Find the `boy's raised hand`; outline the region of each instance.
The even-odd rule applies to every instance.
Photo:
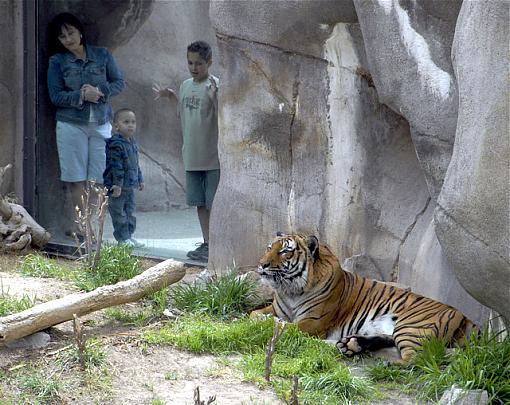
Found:
[[[210,83],[207,87],[207,90],[208,94],[211,99],[215,100],[217,96],[218,87],[216,82],[212,76],[208,76],[210,77],[208,79]]]
[[[160,83],[156,82],[157,83],[153,83],[152,89],[156,95],[154,99],[155,100],[160,99],[158,98],[166,97],[170,99],[173,96],[177,98],[177,96],[174,90],[168,87],[163,87]]]

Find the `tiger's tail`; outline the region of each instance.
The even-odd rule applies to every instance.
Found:
[[[455,332],[453,337],[453,341],[461,345],[462,346],[467,338],[468,339],[473,335],[478,337],[481,331],[479,327],[467,318],[465,316],[464,319]]]

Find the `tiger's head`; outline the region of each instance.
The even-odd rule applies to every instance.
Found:
[[[306,289],[313,271],[313,263],[319,256],[319,244],[318,240],[315,236],[289,235],[278,233],[276,238],[268,245],[266,252],[259,261],[258,272],[261,276],[263,280],[276,290],[288,295],[300,294]]]

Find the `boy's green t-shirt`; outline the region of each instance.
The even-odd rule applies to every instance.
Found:
[[[210,84],[210,80],[206,79],[201,82],[194,82],[193,79],[188,79],[181,84],[179,94],[179,108],[183,137],[183,145],[182,150],[184,165],[186,171],[212,170],[219,169],[219,164],[217,147],[218,139],[218,119],[217,112],[211,99],[207,94],[207,89]],[[218,86],[219,88],[219,78],[212,76]]]

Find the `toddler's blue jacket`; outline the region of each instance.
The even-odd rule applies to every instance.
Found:
[[[134,137],[131,141],[118,134],[114,134],[111,138],[106,141],[106,168],[103,176],[104,180],[104,184],[109,190],[114,184],[123,188],[134,188],[139,186],[143,181],[142,173],[139,166],[138,147]]]

